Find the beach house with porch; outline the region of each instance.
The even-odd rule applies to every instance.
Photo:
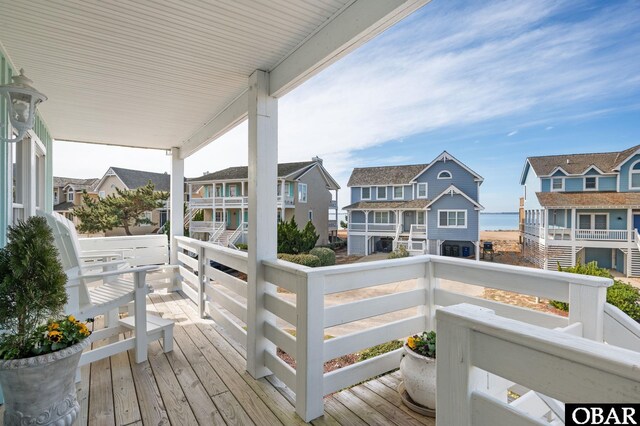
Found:
[[[246,243],[248,220],[248,168],[240,166],[228,168],[188,180],[188,208],[185,219],[191,236],[225,246],[233,247],[236,242]],[[317,244],[325,246],[337,231],[337,203],[339,186],[323,165],[323,160],[315,156],[312,161],[284,163],[278,164],[277,199],[277,220],[288,221],[294,218],[301,230],[310,220],[314,225],[319,238]],[[203,221],[196,221],[192,218],[201,211]]]
[[[525,257],[542,268],[554,270],[560,265],[564,267],[596,261],[600,267],[609,268],[627,276],[640,276],[640,240],[637,235],[640,224],[640,145],[621,151],[598,153],[558,155],[530,157],[526,160],[520,181],[523,187],[525,200],[524,253]]]
[[[479,189],[484,179],[446,151],[427,164],[355,168],[348,182],[352,203],[344,208],[348,213],[348,250],[350,254],[368,255],[374,252],[389,251],[403,245],[413,254],[433,254],[457,257],[479,257],[479,213],[483,208],[479,202]]]
[[[57,177],[53,176],[53,193],[54,211],[61,214],[72,221],[77,225],[79,221],[72,215],[72,210],[75,206],[82,205],[83,201],[83,194],[86,193],[93,197],[97,197],[94,188],[99,179],[95,178],[90,178],[89,179]]]
[[[99,362],[83,364],[78,425],[90,419],[111,424],[238,424],[301,425],[318,418],[317,424],[422,424],[443,426],[563,424],[565,402],[637,402],[640,398],[640,326],[605,300],[609,279],[429,255],[400,259],[313,268],[277,260],[278,100],[425,4],[427,0],[328,0],[320,2],[200,2],[196,8],[190,2],[69,2],[0,0],[0,87],[24,68],[48,100],[37,109],[21,100],[17,114],[12,103],[0,102],[0,246],[6,243],[6,228],[16,220],[53,210],[53,161],[57,140],[157,149],[171,153],[171,224],[184,222],[184,160],[248,119],[248,252],[234,250],[184,236],[182,226],[170,226],[170,263],[175,266],[175,293],[135,297],[135,317],[139,320],[147,308],[174,320],[172,354],[164,341],[142,347],[136,327],[136,355],[125,350]],[[399,349],[326,373],[324,362],[434,328],[438,335],[436,419],[422,417],[403,405],[395,372],[404,353]],[[568,318],[471,296],[439,284],[444,280],[567,302],[571,305]],[[457,200],[469,191],[454,184],[428,194],[432,207],[426,214],[440,220],[435,203]],[[136,270],[137,296],[145,289],[145,270]],[[441,223],[458,226],[464,216],[445,214]],[[456,178],[455,160],[435,162],[447,170]],[[142,248],[131,243],[132,260],[150,263],[138,253]],[[361,289],[386,287],[394,291],[362,294]],[[421,188],[413,176],[397,186]],[[12,188],[13,159],[17,157],[16,189]],[[277,355],[283,350],[295,361],[295,367]],[[332,330],[351,325],[351,329],[337,336]],[[514,401],[509,397],[515,388],[521,397]],[[399,31],[394,36],[398,44],[406,34]],[[123,245],[132,237],[114,237]],[[119,340],[117,348],[132,349]],[[440,210],[460,210],[443,204]]]

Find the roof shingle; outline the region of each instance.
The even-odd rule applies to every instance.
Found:
[[[597,192],[574,192],[570,193],[554,192],[537,192],[536,195],[541,205],[548,208],[573,207],[604,207],[608,206],[625,207],[640,207],[640,193]]]
[[[167,173],[159,173],[113,167],[112,167],[110,169],[115,173],[129,189],[135,189],[147,185],[150,180],[153,183],[156,191],[163,191],[167,192],[170,191],[170,175]]]
[[[248,166],[238,166],[236,167],[231,167],[211,173],[195,178],[187,179],[188,182],[204,182],[225,180],[248,179]],[[308,168],[316,163],[315,161],[307,161],[303,162],[278,163],[278,177],[280,178],[285,177],[297,172],[292,178],[295,179],[300,175],[305,172]]]
[[[415,199],[417,200],[401,201],[362,201],[354,203],[343,208],[343,210],[364,210],[371,209],[369,210],[380,209],[396,210],[415,209],[424,209],[429,204],[430,200],[424,199]]]
[[[354,168],[347,186],[364,186],[387,185],[394,185],[407,184],[429,165],[427,164],[418,164],[414,165],[384,166],[375,167]]]
[[[538,176],[546,176],[551,174],[557,167],[561,167],[565,171],[570,174],[581,174],[588,170],[590,167],[595,166],[605,173],[609,173],[624,160],[640,148],[640,144],[626,150],[617,152],[594,153],[563,155],[556,155],[532,157],[528,157],[529,162]]]

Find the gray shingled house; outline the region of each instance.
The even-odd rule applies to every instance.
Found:
[[[595,153],[530,157],[526,160],[520,180],[523,189],[525,213],[523,235],[523,252],[526,258],[542,268],[555,270],[559,264],[564,267],[596,261],[600,267],[609,268],[629,276],[640,276],[640,239],[637,234],[640,227],[640,144],[622,151]]]
[[[248,168],[245,166],[231,167],[188,180],[188,211],[186,216],[190,221],[188,225],[191,236],[210,241],[220,245],[234,247],[234,244],[245,241],[248,218]],[[319,236],[318,244],[328,244],[331,234],[337,234],[337,201],[339,186],[323,165],[322,159],[315,157],[311,161],[284,163],[278,164],[277,190],[278,201],[277,206],[279,220],[289,220],[294,217],[300,228],[304,227],[309,220],[313,223]],[[203,212],[204,217],[202,221],[191,220],[197,212]]]

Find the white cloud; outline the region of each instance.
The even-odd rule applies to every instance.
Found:
[[[515,130],[507,134],[508,138],[509,137],[516,135],[518,132],[518,130]]]

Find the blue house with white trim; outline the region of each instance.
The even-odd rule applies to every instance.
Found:
[[[640,144],[623,151],[612,152],[532,157],[527,158],[520,180],[524,193],[525,222],[523,232],[523,252],[526,258],[542,268],[554,270],[559,264],[564,267],[596,261],[600,267],[612,269],[629,276],[640,276],[640,239],[637,232],[640,227]]]
[[[410,165],[354,168],[348,183],[352,203],[344,208],[348,213],[348,254],[367,255],[372,253],[389,251],[403,245],[413,254],[432,253],[460,257],[479,257],[479,211],[483,209],[479,202],[479,188],[483,181],[482,177],[445,151],[430,163]]]

